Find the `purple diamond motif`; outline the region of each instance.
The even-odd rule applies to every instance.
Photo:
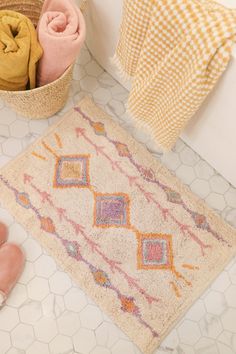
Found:
[[[127,227],[129,224],[129,199],[127,195],[123,194],[96,194],[95,201],[95,225],[102,227],[110,227],[114,226],[119,227]]]

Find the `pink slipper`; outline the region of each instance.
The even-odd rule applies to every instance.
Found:
[[[0,308],[5,301],[18,279],[22,272],[24,265],[25,257],[21,249],[17,245],[9,243],[4,243],[0,248]]]
[[[6,242],[8,234],[8,230],[6,225],[0,222],[0,246],[5,242]]]

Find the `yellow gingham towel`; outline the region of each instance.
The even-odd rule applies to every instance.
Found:
[[[123,16],[115,59],[124,74],[133,77],[132,88],[129,99],[129,110],[137,122],[139,127],[146,128],[162,148],[169,150],[175,143],[181,131],[199,107],[226,68],[231,56],[232,48],[236,40],[236,11],[224,7],[212,1],[198,0],[124,0]]]

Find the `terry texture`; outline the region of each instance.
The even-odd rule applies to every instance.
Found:
[[[38,75],[38,86],[42,86],[51,82],[59,78],[65,71],[75,60],[85,39],[85,22],[82,14],[74,0],[46,0],[43,5],[41,18],[40,18],[37,29],[40,43],[42,45],[44,52],[39,64]]]
[[[8,10],[1,10],[0,13],[0,90],[4,90],[15,91],[24,90],[27,88],[33,89],[36,85],[36,74],[37,64],[42,54],[42,49],[38,42],[36,31],[31,21],[25,16],[16,12]]]
[[[161,342],[173,326],[226,265],[236,251],[236,230],[228,225],[199,199],[163,166],[142,146],[131,137],[89,99],[85,98],[57,124],[52,127],[25,152],[0,170],[0,200],[21,224],[32,234],[89,295],[139,347],[145,353],[151,353]]]
[[[124,0],[123,18],[120,30],[120,37],[116,51],[115,58],[123,73],[133,78],[128,108],[136,120],[139,127],[147,129],[163,149],[169,150],[175,143],[183,128],[198,109],[219,78],[226,68],[231,56],[231,51],[236,39],[236,11],[228,9],[211,1],[199,0]]]

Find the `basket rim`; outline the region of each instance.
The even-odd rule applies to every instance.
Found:
[[[66,76],[72,69],[75,64],[76,63],[72,63],[60,77],[52,82],[49,83],[40,87],[36,87],[36,88],[29,90],[14,91],[8,90],[0,90],[0,95],[3,94],[19,95],[23,95],[33,93],[33,92],[35,93],[44,90],[44,89],[54,85],[56,84]]]

